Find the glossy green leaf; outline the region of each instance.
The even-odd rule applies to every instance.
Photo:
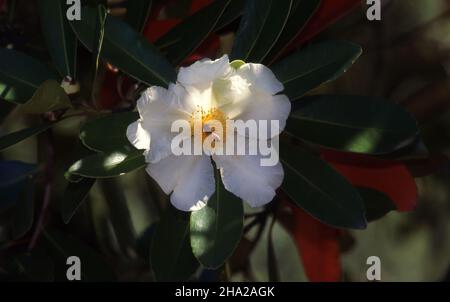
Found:
[[[285,49],[298,35],[308,22],[317,10],[322,0],[294,0],[292,6],[289,16],[288,20],[284,28],[282,33],[273,47],[267,57],[268,62],[272,61],[278,57]]]
[[[69,182],[65,190],[61,204],[61,215],[64,223],[68,224],[76,212],[88,195],[92,187],[95,183],[95,179],[89,178],[83,178],[78,182]]]
[[[220,18],[217,22],[214,31],[217,31],[222,29],[237,19],[242,15],[245,4],[245,1],[241,0],[231,0],[229,4]]]
[[[357,187],[359,193],[363,199],[364,203],[365,211],[365,215],[368,222],[380,219],[391,211],[397,210],[395,204],[390,200],[388,196],[381,192],[369,188]]]
[[[69,234],[54,230],[44,230],[42,243],[53,260],[55,267],[55,281],[67,281],[67,276],[66,276],[68,267],[67,262],[68,257],[73,256],[79,257],[81,261],[81,281],[88,282],[109,282],[117,280],[111,266],[105,261],[105,256],[101,255],[94,249],[77,238]]]
[[[125,20],[133,29],[139,32],[143,30],[151,11],[152,4],[153,0],[134,0],[126,2],[126,7],[127,11]]]
[[[167,86],[170,82],[174,82],[176,78],[176,74],[174,69],[171,65],[152,44],[142,37],[126,23],[115,17],[108,15],[105,22],[103,42],[101,49],[101,57],[136,79],[141,81],[148,85],[156,85]],[[72,21],[71,24],[79,40],[91,51],[95,51],[98,44],[97,35],[98,29],[100,25],[97,10],[92,8],[86,7],[82,9],[82,20],[78,21]]]
[[[26,103],[20,107],[23,112],[33,114],[40,114],[48,112],[67,108],[72,107],[70,100],[68,96],[58,82],[51,80],[47,80],[39,86],[39,87],[35,92],[32,98]]]
[[[231,55],[231,59],[239,59],[248,62],[262,62],[278,39],[281,34],[289,16],[293,0],[278,1],[272,0],[247,0],[245,5],[244,12],[234,43],[233,49]]]
[[[183,21],[172,29],[165,35],[156,41],[155,45],[163,52],[172,64],[176,65],[180,64],[183,60],[199,46],[213,30],[217,22],[229,4],[231,0],[217,0],[205,8],[197,12]]]
[[[89,178],[108,178],[120,176],[145,166],[145,159],[142,153],[142,151],[129,149],[126,148],[121,150],[113,151],[106,153],[100,153],[89,156],[79,160],[72,165],[68,170],[67,173]]]
[[[295,104],[286,126],[286,131],[297,138],[329,148],[346,151],[373,154],[386,154],[402,148],[413,142],[418,134],[417,122],[405,109],[394,103],[375,98],[354,96],[323,96],[304,97],[299,104]]]
[[[213,196],[209,199],[207,205],[198,211],[192,212],[190,220],[190,234],[192,251],[201,264],[207,268],[216,269],[223,265],[227,259],[231,256],[242,236],[243,228],[243,205],[242,201],[224,188],[218,172],[216,172],[216,191]]]
[[[49,69],[46,65],[20,52],[12,50],[0,48],[0,98],[13,103],[22,104],[26,102],[31,98],[38,87],[45,81],[49,79],[53,79],[58,80],[58,76],[51,71]]]
[[[105,152],[112,151],[126,147],[132,147],[126,136],[127,127],[139,118],[139,114],[136,112],[124,112],[122,113],[117,113],[113,114],[86,122],[81,128],[79,136],[84,145],[88,148],[95,151],[101,151]]]
[[[285,88],[284,93],[293,101],[298,99],[306,93],[324,83],[334,80],[343,74],[357,59],[361,55],[362,51],[360,45],[345,41],[328,41],[310,46],[293,54],[285,59],[273,65],[272,70],[276,76],[283,84]]]
[[[47,47],[51,55],[53,61],[62,77],[70,76],[73,80],[76,76],[76,65],[77,43],[76,37],[71,28],[68,20],[66,16],[66,12],[68,7],[65,0],[39,0],[40,20]]]
[[[199,265],[191,250],[189,227],[189,214],[177,210],[170,205],[161,220],[156,227],[151,246],[150,261],[155,277],[157,281],[187,281],[194,273]]]
[[[285,175],[282,188],[285,192],[295,204],[322,222],[335,227],[361,229],[366,227],[366,220],[364,214],[364,208],[363,201],[358,192],[345,178],[338,173],[325,162],[307,151],[291,145],[281,144],[281,161],[283,165]]]
[[[23,129],[0,137],[0,151],[4,150],[30,137],[38,134],[43,132],[49,128],[54,124],[52,123],[46,123],[39,126],[32,127]]]

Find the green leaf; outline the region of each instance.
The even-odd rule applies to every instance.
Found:
[[[220,18],[217,22],[214,31],[217,31],[222,29],[237,19],[242,15],[245,3],[245,1],[241,0],[231,0],[229,4]]]
[[[44,229],[43,236],[43,242],[44,246],[47,250],[48,255],[50,255],[54,262],[55,266],[55,277],[56,281],[67,281],[66,275],[68,266],[67,263],[67,258],[71,256],[76,256],[80,258],[81,262],[81,281],[88,282],[108,282],[115,281],[116,278],[113,271],[105,259],[105,257],[101,255],[95,250],[83,242],[69,234],[54,230],[48,231]]]
[[[199,265],[191,250],[189,231],[189,214],[177,210],[170,205],[161,220],[156,227],[151,246],[150,258],[150,262],[157,281],[187,281],[197,269]]]
[[[48,69],[46,65],[20,52],[12,50],[0,48],[0,99],[19,104],[23,104],[31,98],[38,87],[45,81],[49,79],[58,79],[57,75],[56,75]]]
[[[179,24],[173,28],[165,35],[156,41],[155,46],[159,47],[173,65],[179,65],[183,60],[199,46],[213,30],[217,22],[229,4],[231,0],[217,0],[205,8],[197,12],[184,20]]]
[[[234,250],[241,239],[243,230],[243,206],[242,201],[224,188],[216,168],[216,192],[209,200],[206,206],[199,210],[191,213],[190,224],[190,234],[192,251],[201,264],[207,268],[216,269],[223,265],[227,259],[231,256]]]
[[[46,123],[39,126],[32,127],[23,129],[19,131],[8,134],[5,135],[0,137],[0,151],[2,151],[28,138],[43,132],[48,129],[54,124],[52,123]]]
[[[269,62],[275,60],[289,45],[300,33],[319,7],[321,0],[294,0],[289,16],[288,20],[284,28],[282,33],[266,58]]]
[[[412,115],[395,103],[374,98],[354,96],[314,96],[304,98],[299,104],[295,104],[287,123],[286,130],[289,134],[303,140],[329,148],[346,151],[373,154],[385,154],[403,148],[413,142],[418,134],[417,124]]]
[[[373,189],[361,187],[357,187],[359,193],[363,199],[364,203],[365,211],[365,215],[368,222],[377,220],[381,218],[391,211],[396,210],[395,204],[391,201],[389,197],[383,193]]]
[[[76,66],[77,40],[71,28],[68,20],[66,16],[67,7],[68,7],[65,0],[40,0],[39,2],[40,20],[47,47],[51,55],[53,61],[62,77],[70,76],[73,80],[76,76]]]
[[[90,190],[95,183],[95,179],[87,178],[83,178],[78,182],[69,182],[65,190],[61,204],[61,215],[64,223],[68,224],[76,212],[88,195]]]
[[[284,93],[293,101],[298,99],[306,93],[322,84],[336,79],[348,70],[361,54],[362,52],[360,45],[345,41],[328,41],[310,46],[290,56],[273,66],[272,70],[276,76],[283,84],[285,88]]]
[[[120,176],[145,166],[145,159],[142,151],[136,150],[131,150],[125,148],[125,149],[103,153],[95,154],[79,160],[72,165],[68,170],[67,173],[89,178],[108,178]]]
[[[126,2],[126,7],[127,11],[125,19],[128,24],[135,30],[139,32],[142,32],[145,26],[151,10],[152,4],[152,0],[134,0]]]
[[[329,166],[326,162],[306,151],[297,147],[281,144],[281,161],[283,165],[285,175],[282,188],[295,204],[322,222],[335,227],[361,229],[366,227],[363,202],[356,189],[342,176]]]
[[[31,99],[26,103],[20,107],[23,112],[33,114],[40,114],[48,112],[67,108],[72,107],[70,100],[64,90],[59,83],[53,80],[48,80],[43,83],[38,88]]]
[[[155,85],[167,86],[171,82],[175,82],[176,74],[173,67],[159,52],[155,47],[142,37],[127,24],[119,19],[115,17],[108,15],[105,22],[103,41],[101,51],[101,57],[136,79],[141,81],[150,86]],[[91,51],[95,51],[98,44],[97,37],[99,22],[98,14],[96,9],[86,7],[82,9],[82,20],[78,21],[72,21],[71,25],[80,41]]]
[[[230,65],[233,68],[237,70],[238,69],[243,65],[245,64],[245,62],[241,60],[235,60],[231,62]]]
[[[101,151],[105,152],[112,151],[126,147],[132,147],[126,136],[127,127],[132,123],[139,119],[139,114],[136,112],[124,112],[122,113],[117,113],[86,122],[81,128],[79,136],[84,145],[88,148],[95,151]]]
[[[237,32],[231,56],[232,59],[239,59],[248,62],[262,62],[278,39],[287,21],[292,5],[292,0],[281,1],[269,0],[247,0],[244,10],[244,14]]]

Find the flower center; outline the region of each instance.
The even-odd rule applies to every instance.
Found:
[[[222,140],[222,136],[225,137],[226,129],[226,125],[227,117],[222,111],[215,107],[209,109],[205,109],[201,106],[197,106],[197,108],[191,115],[191,120],[190,120],[192,135],[195,135],[195,131],[200,125],[202,132],[202,142],[211,134],[215,135],[217,140]],[[221,130],[216,128],[221,127]]]

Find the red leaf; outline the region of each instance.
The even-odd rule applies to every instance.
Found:
[[[417,193],[417,188],[414,180],[409,171],[403,163],[396,161],[379,159],[371,156],[356,154],[327,150],[322,150],[322,157],[349,181],[354,185],[373,189],[384,193],[393,201],[399,211],[411,211],[416,207],[418,198]]]
[[[340,231],[324,224],[311,216],[299,208],[290,204],[286,205],[291,208],[293,216],[291,220],[287,223],[282,222],[291,234],[301,257],[305,272],[308,278],[312,282],[336,282],[341,280],[340,248],[338,239],[340,235]]]
[[[191,15],[203,8],[207,6],[213,2],[210,0],[195,0],[193,1],[192,2],[191,7],[189,11],[189,15]]]
[[[183,20],[179,19],[170,19],[158,20],[154,20],[150,19],[147,23],[144,29],[143,33],[146,38],[151,42],[153,43],[161,37],[163,36],[175,26]]]
[[[149,41],[153,43],[163,36],[168,32],[174,27],[182,21],[182,19],[170,19],[156,20],[156,16],[152,16],[147,23],[144,29],[143,34]],[[212,33],[202,43],[197,49],[194,53],[184,60],[181,65],[184,66],[189,65],[198,60],[205,58],[213,58],[217,53],[220,47],[220,39],[216,34]],[[210,4],[212,0],[194,0],[189,12],[189,16],[190,15]]]
[[[308,41],[328,27],[349,13],[361,4],[361,0],[322,0],[321,4],[314,15],[289,46],[287,52],[291,50]]]
[[[205,58],[213,58],[216,56],[217,52],[220,47],[220,41],[219,36],[213,33],[211,34],[210,34],[208,38],[204,41],[202,43],[193,54],[188,57],[181,65],[186,66],[186,65],[190,65],[196,61]]]

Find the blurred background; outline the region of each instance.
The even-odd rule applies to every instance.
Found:
[[[370,223],[366,231],[347,231],[341,243],[343,273],[345,281],[366,281],[367,256],[379,256],[382,262],[382,281],[450,281],[450,167],[447,159],[450,154],[450,0],[392,0],[383,2],[381,21],[368,21],[366,17],[366,5],[356,9],[314,39],[346,39],[362,45],[363,55],[345,75],[336,81],[322,86],[310,93],[357,94],[384,97],[404,106],[417,117],[424,142],[438,165],[414,165],[420,200],[416,210],[409,213],[391,212],[380,220]],[[52,137],[41,135],[27,140],[0,153],[0,158],[35,163],[48,161],[48,139],[53,140],[54,152],[51,204],[41,213],[45,178],[38,178],[34,202],[38,215],[44,215],[44,224],[77,238],[108,265],[115,273],[115,279],[122,281],[152,281],[148,260],[149,239],[167,199],[142,169],[115,179],[97,181],[87,198],[69,224],[65,225],[61,218],[59,204],[63,197],[66,181],[63,176],[65,170],[82,155],[87,153],[77,138],[79,127],[85,118],[67,120],[53,128]],[[40,28],[36,1],[15,0],[13,11],[1,12],[0,31],[0,47],[11,45],[43,59],[47,56]],[[268,227],[254,246],[249,240],[258,234],[248,233],[249,241],[244,240],[239,248],[252,250],[245,259],[233,258],[226,279],[264,281],[269,279],[267,261]],[[281,281],[307,281],[294,241],[284,228],[276,223],[273,230],[274,246]],[[3,101],[0,105],[0,135],[22,128],[34,122]],[[117,92],[117,83],[121,78],[112,73],[113,68],[103,66],[104,83],[99,99],[101,104],[120,104],[127,96]],[[181,18],[188,13],[190,1],[174,1],[157,18]],[[21,250],[26,242],[16,241],[10,247],[6,230],[0,226],[1,259],[6,259],[13,253]],[[220,34],[218,55],[230,51],[234,34],[225,32]],[[124,10],[123,1],[108,1],[113,14],[122,15]],[[80,49],[80,60],[89,58],[90,54]],[[88,73],[89,66],[82,66],[80,73]],[[46,268],[36,268],[41,276]]]

